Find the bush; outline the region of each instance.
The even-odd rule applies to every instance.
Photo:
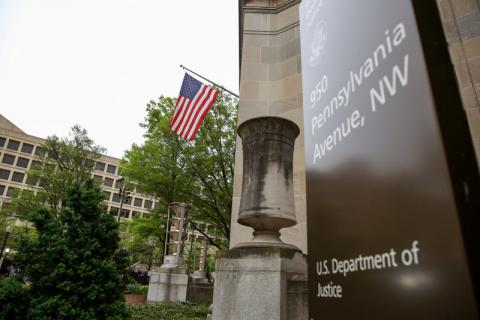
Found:
[[[129,286],[127,292],[128,294],[141,295],[147,295],[148,291],[148,285],[131,285],[133,286]]]
[[[29,298],[29,291],[28,287],[22,285],[19,281],[13,278],[5,278],[0,281],[0,319],[10,320],[13,319],[20,319],[24,318],[27,310]]]
[[[208,313],[208,305],[204,305],[184,304],[177,303],[173,304],[149,304],[131,305],[130,308],[132,315],[131,320],[155,320],[159,319],[166,320],[205,320]]]
[[[62,210],[57,213],[44,208],[38,210],[31,215],[37,231],[37,236],[33,238],[22,238],[16,258],[21,270],[20,275],[26,277],[31,284],[29,290],[31,298],[26,318],[35,320],[46,319],[68,319],[83,320],[104,319],[119,320],[128,318],[128,311],[124,304],[124,294],[128,277],[128,261],[126,253],[119,249],[118,225],[114,218],[101,208],[103,197],[101,190],[91,179],[84,183],[77,183],[68,189],[66,202]]]

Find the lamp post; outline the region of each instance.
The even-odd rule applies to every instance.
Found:
[[[13,225],[8,225],[6,229],[6,233],[5,236],[0,253],[0,270],[1,268],[3,263],[5,247],[9,236],[13,229]]]
[[[126,183],[124,183],[124,179],[123,176],[119,176],[121,177],[116,181],[122,183],[122,185],[119,189],[119,194],[118,192],[120,199],[120,207],[117,216],[117,222],[120,222],[121,215],[124,201],[125,202],[128,201],[128,198],[130,194],[130,191],[127,191],[126,188]]]

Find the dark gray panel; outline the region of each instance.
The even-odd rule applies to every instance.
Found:
[[[446,47],[435,1],[337,0],[310,0],[301,3],[301,23],[305,148],[306,163],[310,301],[309,306],[311,319],[478,319],[477,308],[469,267],[474,266],[472,250],[466,250],[464,239],[472,233],[465,233],[465,223],[478,208],[478,186],[479,180],[467,127],[461,105]],[[466,164],[462,172],[459,163]]]

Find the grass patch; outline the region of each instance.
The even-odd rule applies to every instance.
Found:
[[[130,305],[129,308],[132,314],[131,320],[205,320],[208,313],[208,305],[183,304],[179,303],[172,303],[170,304],[148,304]]]

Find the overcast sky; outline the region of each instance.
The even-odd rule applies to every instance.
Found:
[[[58,0],[0,0],[0,113],[29,134],[45,138],[50,135],[66,136],[73,125],[78,124],[87,129],[91,138],[97,143],[107,148],[107,154],[118,157],[135,142],[141,144],[143,131],[138,125],[144,119],[146,102],[162,95],[178,97],[183,74],[178,65],[182,64],[238,93],[238,0],[232,0]]]

